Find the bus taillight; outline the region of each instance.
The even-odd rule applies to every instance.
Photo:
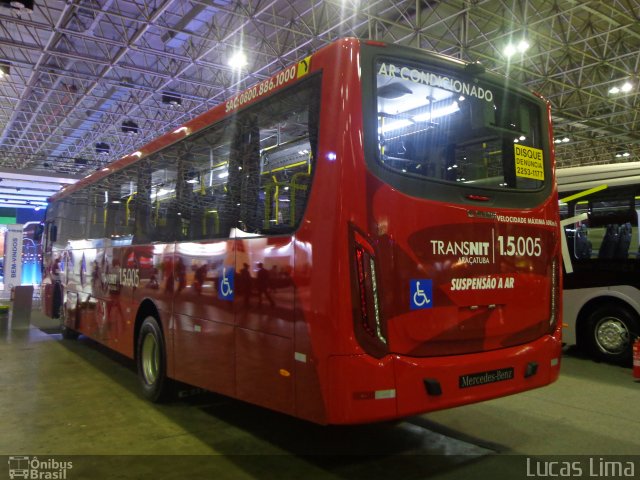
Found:
[[[378,287],[378,278],[376,268],[376,262],[373,248],[361,234],[354,232],[354,262],[356,295],[354,309],[354,319],[356,336],[363,347],[369,354],[378,357],[387,352],[387,340],[382,318]]]

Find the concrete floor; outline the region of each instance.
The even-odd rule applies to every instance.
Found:
[[[33,311],[31,327],[13,330],[7,317],[0,315],[0,480],[17,464],[16,456],[36,457],[58,471],[59,462],[72,462],[72,468],[64,471],[65,479],[140,478],[272,478],[401,479],[530,478],[528,466],[547,461],[580,461],[586,466],[590,460],[610,455],[638,455],[640,451],[640,383],[633,381],[630,369],[592,362],[569,351],[564,356],[560,381],[549,387],[488,402],[424,415],[397,422],[353,427],[321,427],[210,393],[191,394],[163,406],[146,403],[139,393],[134,364],[83,337],[76,341],[62,341],[55,324]],[[635,462],[635,475],[640,476],[640,457],[616,457]]]

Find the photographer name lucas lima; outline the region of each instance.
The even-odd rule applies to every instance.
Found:
[[[589,458],[588,461],[553,461],[539,460],[528,458],[526,459],[527,473],[527,477],[580,477],[584,476],[598,478],[635,478],[635,470],[636,464],[632,461],[617,461],[607,460],[601,458]]]

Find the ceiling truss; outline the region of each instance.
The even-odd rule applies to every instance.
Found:
[[[265,78],[316,49],[344,35],[375,39],[432,50],[462,59],[482,62],[488,69],[523,83],[552,103],[555,137],[569,140],[555,145],[559,167],[640,160],[640,98],[638,92],[640,57],[640,0],[581,1],[577,0],[431,0],[391,1],[326,0],[322,1],[274,0],[36,0],[33,12],[0,6],[0,61],[10,64],[10,74],[0,80],[0,168],[82,176],[99,168],[217,104],[235,92]],[[238,77],[226,63],[231,52],[242,46],[250,61],[244,73]],[[526,37],[531,46],[526,55],[508,59],[501,53],[507,43]],[[629,80],[633,90],[614,95],[608,90]],[[137,133],[123,132],[122,121],[136,122]],[[179,105],[163,103],[163,95],[181,101]],[[100,142],[109,145],[108,152],[95,151]]]

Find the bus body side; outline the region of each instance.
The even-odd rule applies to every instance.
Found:
[[[390,419],[494,398],[549,384],[557,378],[560,358],[560,322],[549,327],[549,304],[561,308],[551,300],[551,277],[561,284],[550,260],[559,256],[555,198],[531,209],[502,210],[464,200],[448,204],[401,193],[370,171],[364,150],[366,118],[362,114],[361,43],[348,38],[311,55],[311,73],[322,71],[322,89],[315,171],[306,210],[297,230],[292,235],[249,235],[235,228],[231,237],[193,242],[166,242],[120,246],[113,241],[50,252],[48,258],[63,257],[66,270],[63,275],[66,290],[65,325],[131,357],[135,357],[140,325],[148,317],[156,317],[163,332],[168,377],[319,423],[359,423]],[[502,259],[496,268],[452,261],[446,245],[495,242],[498,234],[506,238],[538,238],[544,254],[538,259]],[[549,220],[547,227],[497,221],[496,214]],[[220,108],[187,124],[194,131],[224,116]],[[495,283],[494,288],[476,288],[483,277]],[[274,267],[282,275],[267,277],[262,270]],[[171,143],[163,136],[149,151]],[[434,302],[433,308],[420,308],[423,302]]]

